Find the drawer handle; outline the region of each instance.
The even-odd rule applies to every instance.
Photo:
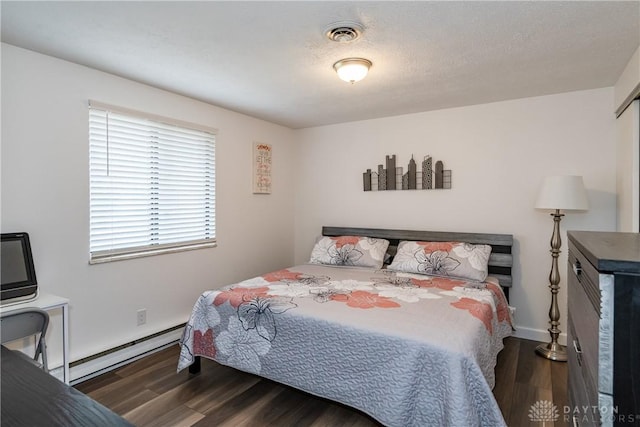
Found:
[[[574,274],[580,279],[581,274],[582,272],[582,268],[580,262],[576,260],[573,264],[572,267]]]
[[[573,340],[573,346],[576,353],[576,357],[577,359],[578,365],[581,366],[582,358],[582,353],[581,348],[577,340]]]

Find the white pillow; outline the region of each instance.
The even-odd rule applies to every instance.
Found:
[[[385,254],[389,244],[389,240],[355,236],[343,236],[331,237],[325,236],[318,239],[312,251],[309,263],[314,264],[353,266],[369,267],[378,269],[382,268]]]
[[[398,246],[397,254],[387,269],[397,271],[430,275],[452,277],[481,282],[485,280],[488,274],[488,263],[492,247],[488,245],[477,245],[461,242],[432,242],[402,241]]]

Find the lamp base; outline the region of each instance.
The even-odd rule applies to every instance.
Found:
[[[567,356],[566,347],[557,343],[542,344],[536,347],[536,353],[541,356],[554,361],[566,362],[568,358]]]

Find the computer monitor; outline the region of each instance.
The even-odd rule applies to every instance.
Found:
[[[0,275],[1,279],[0,292],[1,296],[0,301],[2,305],[37,298],[38,287],[28,233],[22,232],[18,233],[1,233],[1,240],[0,254],[1,266]]]

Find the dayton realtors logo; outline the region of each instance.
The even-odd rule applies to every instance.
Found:
[[[542,400],[534,403],[529,410],[528,418],[533,422],[543,422],[543,427],[545,422],[553,422],[559,419],[560,415],[556,406],[552,402],[544,400]]]
[[[640,420],[640,414],[632,414],[626,415],[620,414],[617,406],[577,406],[573,407],[569,406],[563,406],[563,421],[568,423],[572,420],[576,422],[590,424],[600,424],[600,422],[607,420],[618,424],[629,423],[634,423]],[[558,408],[550,401],[544,400],[540,400],[531,405],[528,416],[531,422],[542,422],[542,427],[547,422],[554,422],[560,420],[560,414]]]

